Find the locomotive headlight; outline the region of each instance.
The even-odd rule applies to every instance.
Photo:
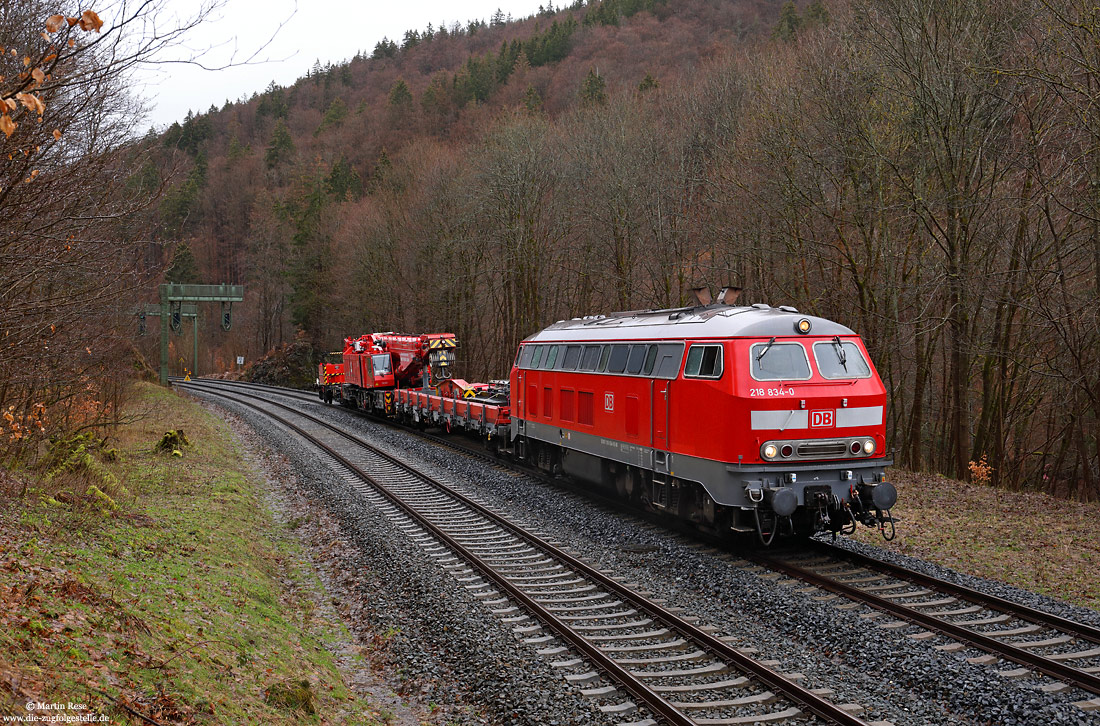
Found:
[[[769,444],[764,447],[763,452],[764,457],[768,459],[773,459],[777,456],[778,452],[777,447],[773,444]]]
[[[875,449],[875,443],[871,438],[863,442],[863,450],[865,454],[869,455],[873,453]]]
[[[807,319],[803,318],[803,319],[798,320],[795,327],[797,332],[801,334],[805,334],[809,333],[812,327],[811,322]]]

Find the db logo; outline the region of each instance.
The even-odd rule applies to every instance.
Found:
[[[605,411],[614,411],[614,394],[609,392],[604,394],[604,405]]]
[[[810,414],[810,427],[830,427],[834,426],[835,411],[812,411]]]

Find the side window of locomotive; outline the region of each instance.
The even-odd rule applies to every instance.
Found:
[[[595,371],[599,363],[602,346],[596,345],[590,345],[585,347],[580,370],[587,371]]]
[[[750,349],[751,373],[753,378],[760,381],[775,380],[808,380],[811,376],[808,358],[804,347],[799,343],[773,343],[764,342],[753,344]]]
[[[578,345],[576,346],[568,346],[565,353],[564,364],[562,365],[562,369],[571,371],[576,370],[581,358],[583,347]]]
[[[630,345],[612,345],[612,350],[608,364],[607,371],[613,373],[622,373],[625,369],[630,349]]]
[[[723,371],[722,349],[721,345],[693,345],[689,349],[684,371],[685,377],[713,378],[720,378]]]
[[[814,343],[813,350],[818,369],[823,377],[829,379],[854,379],[871,377],[870,368],[856,344],[852,342],[844,341],[838,343],[834,341]]]
[[[681,343],[661,344],[658,347],[656,371],[655,376],[664,379],[672,379],[676,378],[679,372],[680,364],[683,358],[684,345]]]
[[[555,366],[559,352],[560,346],[550,346],[548,349],[543,361],[542,369],[553,369]]]
[[[643,376],[650,376],[653,372],[659,346],[655,345],[649,345],[642,371]]]
[[[533,354],[530,360],[529,368],[534,369],[538,369],[542,360],[546,347],[540,345],[538,346],[528,346],[528,348],[533,348]]]
[[[631,347],[626,369],[626,373],[633,375],[637,375],[641,372],[645,359],[648,345],[636,344]]]
[[[531,367],[532,355],[537,346],[530,345],[526,345],[521,348],[517,358],[516,366],[520,368],[527,368]]]
[[[598,365],[596,370],[600,372],[606,372],[612,347],[609,345],[602,346],[602,349]]]

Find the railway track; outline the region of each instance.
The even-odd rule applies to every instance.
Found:
[[[1041,674],[1054,680],[1039,687],[1050,694],[1079,688],[1093,696],[1074,703],[1083,710],[1100,711],[1100,628],[1080,623],[829,544],[815,541],[810,544],[811,550],[792,553],[755,552],[738,554],[747,558],[746,566],[762,567],[827,592],[820,598],[832,601],[846,598],[852,606],[862,605],[873,609],[864,619],[888,617],[878,624],[880,628],[913,631],[904,634],[915,640],[933,642],[937,635],[948,641],[931,646],[950,653],[970,646],[987,654],[969,659],[971,663],[993,667],[1006,679],[1022,679]],[[452,439],[402,427],[438,444],[548,481],[549,477],[490,455],[486,452]],[[233,384],[301,400],[317,401],[316,396],[257,384],[237,383]],[[648,519],[646,512],[631,512]]]
[[[575,557],[557,544],[500,515],[472,497],[424,473],[331,424],[293,406],[209,382],[177,382],[182,388],[213,395],[252,409],[284,425],[323,452],[345,471],[348,483],[393,517],[399,526],[463,586],[514,629],[515,634],[550,659],[568,681],[603,703],[600,708],[611,717],[640,724],[725,725],[784,722],[814,717],[823,723],[872,726],[857,716],[858,705],[832,703],[828,691],[808,689],[799,683],[805,676],[775,671],[776,663],[757,660],[728,642],[734,638],[722,635]]]
[[[833,593],[829,598],[844,597],[894,618],[880,624],[880,628],[917,629],[907,636],[917,640],[929,640],[939,633],[952,641],[934,647],[951,652],[969,646],[985,651],[987,655],[969,659],[973,663],[1000,667],[999,673],[1006,678],[1024,678],[1039,672],[1056,680],[1041,687],[1043,691],[1056,693],[1075,687],[1100,696],[1100,628],[1076,622],[903,567],[823,543],[814,543],[814,552],[792,555],[753,553],[748,558],[772,570]],[[1078,702],[1077,706],[1089,710],[1100,708],[1100,698]],[[1016,667],[1004,668],[1002,659]]]

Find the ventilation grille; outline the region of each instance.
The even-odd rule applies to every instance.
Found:
[[[836,457],[845,456],[848,452],[848,445],[846,441],[817,441],[799,444],[797,448],[797,455],[800,457]]]

